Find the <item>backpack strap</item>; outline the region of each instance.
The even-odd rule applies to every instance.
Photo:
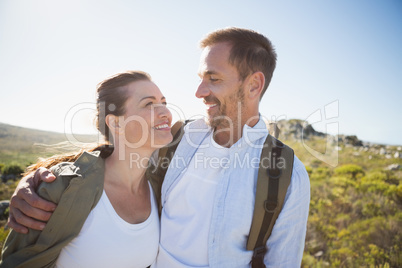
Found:
[[[253,268],[261,267],[265,267],[264,262],[265,253],[267,252],[266,243],[271,233],[276,220],[281,211],[289,184],[291,179],[293,167],[294,153],[292,149],[268,134],[261,154],[260,163],[258,174],[257,185],[253,218],[247,245],[247,250],[252,250],[254,251],[251,263]]]
[[[190,121],[188,120],[184,121],[177,121],[171,128],[171,132],[173,136],[172,142],[167,145],[159,150],[156,166],[151,165],[146,171],[146,175],[152,186],[158,205],[159,213],[160,215],[162,207],[161,202],[161,189],[164,178],[171,160],[184,133],[184,126]]]
[[[162,159],[167,156],[168,151],[173,151],[173,154],[176,149],[184,133],[184,127],[186,123],[187,125],[187,121],[177,121],[171,128],[171,133],[173,137],[172,142],[170,143],[166,146],[160,149],[159,148],[158,160]]]
[[[279,127],[278,127],[276,122],[269,122],[268,127],[269,133],[274,137],[277,139],[278,139],[280,132],[280,131]]]

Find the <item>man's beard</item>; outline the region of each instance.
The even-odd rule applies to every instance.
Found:
[[[207,123],[210,127],[214,129],[219,126],[221,128],[227,128],[234,125],[234,123],[238,121],[238,117],[244,104],[245,95],[244,93],[243,86],[240,86],[237,91],[233,93],[233,94],[226,98],[225,103],[221,103],[218,99],[212,96],[205,98],[206,102],[210,102],[215,103],[219,106],[219,110],[213,115],[208,115]],[[230,111],[227,106],[228,103],[231,107],[233,115],[233,111],[237,111],[236,116],[231,117],[228,115]],[[240,109],[239,111],[238,106]]]

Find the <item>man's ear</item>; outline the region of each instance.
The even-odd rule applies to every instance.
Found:
[[[265,77],[263,73],[261,72],[256,72],[252,74],[251,74],[248,79],[248,89],[249,97],[253,99],[260,99],[261,94],[265,84]]]
[[[119,117],[116,116],[111,114],[108,114],[105,119],[105,121],[107,125],[110,130],[111,133],[117,134],[121,134],[123,131],[123,130],[119,123]]]

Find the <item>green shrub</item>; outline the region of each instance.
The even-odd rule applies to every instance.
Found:
[[[402,267],[402,256],[398,245],[402,245],[402,172],[396,171],[385,171],[377,166],[372,167],[350,164],[346,164],[334,169],[322,166],[311,169],[310,175],[311,181],[311,198],[304,257],[302,263],[302,267]],[[324,252],[318,257],[314,255],[319,251]]]
[[[331,170],[327,167],[318,167],[314,169],[313,169],[310,177],[312,181],[313,180],[320,180],[327,179],[331,177]]]
[[[358,258],[358,254],[349,248],[347,247],[343,247],[341,248],[332,250],[331,253],[331,258],[336,259],[334,260],[339,260],[341,264],[345,267],[352,267],[356,258],[357,256]]]
[[[3,175],[12,175],[12,174],[17,176],[23,173],[24,171],[22,167],[20,165],[16,164],[9,164],[11,165],[6,165],[3,169]]]
[[[347,164],[339,167],[334,170],[336,175],[348,175],[352,177],[353,178],[357,178],[358,175],[364,175],[364,172],[362,167],[357,165],[351,164]]]
[[[0,228],[0,247],[1,249],[3,245],[6,238],[7,238],[8,234],[10,231],[10,229],[6,230],[4,228]]]
[[[387,174],[385,172],[381,171],[373,171],[375,172],[371,172],[366,175],[366,180],[369,181],[377,182],[378,181],[386,181],[388,178]]]
[[[310,177],[311,177],[312,171],[313,173],[313,168],[309,166],[307,166],[305,167],[307,172]]]

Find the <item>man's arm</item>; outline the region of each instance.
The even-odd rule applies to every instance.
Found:
[[[16,232],[23,233],[28,233],[28,227],[37,230],[42,230],[52,214],[56,207],[54,203],[44,200],[36,194],[36,190],[41,182],[41,181],[50,182],[54,181],[56,177],[47,169],[43,168],[39,168],[39,169],[22,178],[17,187],[10,200],[9,215],[7,226],[14,229]]]
[[[270,267],[300,267],[305,243],[306,229],[309,210],[310,196],[310,186],[308,174],[300,160],[295,157],[293,173],[291,180],[286,196],[283,208],[275,224],[272,232],[267,242],[267,253],[264,259],[267,268]]]

